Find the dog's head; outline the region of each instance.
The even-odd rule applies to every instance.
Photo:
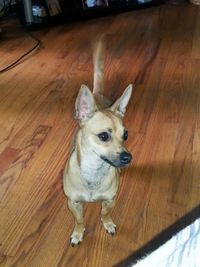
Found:
[[[126,141],[128,137],[128,132],[123,123],[123,118],[125,114],[127,106],[131,96],[132,92],[132,85],[129,85],[125,90],[121,97],[114,102],[110,107],[103,110],[99,110],[97,106],[93,95],[87,86],[82,85],[76,100],[75,107],[75,118],[79,121],[82,138],[82,145],[87,148],[87,150],[99,156],[102,160],[115,167],[122,167],[126,165],[131,161],[132,157],[131,155],[124,146],[124,141]]]

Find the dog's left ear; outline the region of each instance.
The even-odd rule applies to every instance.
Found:
[[[75,106],[75,118],[80,121],[83,122],[92,117],[97,110],[97,107],[92,93],[89,88],[85,85],[81,85],[78,95],[76,99]]]
[[[122,117],[124,117],[128,103],[132,94],[132,84],[130,84],[125,90],[121,97],[114,102],[114,104],[108,109],[115,112]]]

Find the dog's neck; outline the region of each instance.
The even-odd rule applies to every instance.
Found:
[[[75,151],[75,152],[77,156],[77,160],[79,164],[81,175],[81,176],[90,187],[100,185],[104,178],[108,176],[110,172],[113,167],[109,164],[100,158],[100,156],[93,150],[86,145],[84,146],[82,142],[81,141],[82,145],[78,145]]]
[[[80,168],[81,172],[81,176],[87,181],[88,185],[97,185],[101,183],[104,178],[108,176],[111,166],[100,158],[93,152],[88,154],[84,153],[84,156],[81,161]]]

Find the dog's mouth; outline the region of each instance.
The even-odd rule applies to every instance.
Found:
[[[117,164],[115,163],[117,162],[113,162],[111,161],[107,158],[103,156],[100,156],[101,159],[107,163],[114,167],[121,167]]]
[[[96,155],[100,157],[103,161],[107,163],[113,167],[117,168],[124,167],[131,161],[132,157],[130,153],[125,152],[119,153],[119,156],[118,157],[114,159],[110,159],[104,156],[100,155],[99,155],[94,151]]]

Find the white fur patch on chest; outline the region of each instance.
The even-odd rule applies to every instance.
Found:
[[[82,159],[81,164],[81,175],[87,183],[89,187],[97,186],[101,184],[101,183],[109,174],[111,166],[105,162],[97,156],[93,154],[92,154],[88,157],[86,157]]]

